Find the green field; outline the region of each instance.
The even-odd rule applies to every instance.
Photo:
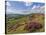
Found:
[[[6,26],[6,33],[10,33],[11,34],[11,33],[14,33],[15,34],[15,33],[44,32],[44,21],[45,21],[45,17],[44,17],[44,14],[40,14],[38,13],[37,14],[35,13],[35,14],[29,14],[29,15],[19,15],[15,17],[15,15],[13,17],[11,17],[12,15],[11,15],[10,16],[8,15],[8,16],[6,16],[6,24],[7,26]],[[33,23],[41,24],[43,26],[37,29],[36,29],[30,25],[31,22],[33,26]],[[29,24],[29,27],[31,26],[32,28],[27,29]],[[32,23],[32,22],[34,22]],[[39,26],[39,25],[38,26]],[[27,27],[26,27],[27,26]]]

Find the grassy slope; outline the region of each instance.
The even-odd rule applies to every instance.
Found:
[[[9,19],[9,21],[7,21],[7,25],[12,26],[13,24],[13,26],[17,24],[21,25],[18,27],[14,30],[15,29],[11,30],[7,29],[7,33],[15,33],[26,32],[30,32],[26,30],[24,30],[24,28],[27,22],[28,24],[29,21],[33,22],[32,21],[41,23],[43,26],[44,22],[44,16],[40,15],[41,16],[37,16],[40,14],[33,14],[32,13],[33,17],[27,16],[21,17],[23,18],[17,19],[17,20],[13,18],[14,19]],[[43,29],[44,27],[41,29],[37,30],[38,33],[38,31],[41,32],[45,30]],[[30,19],[31,17],[31,21]],[[29,17],[30,17],[30,18],[29,19]],[[11,32],[8,32],[9,31]]]

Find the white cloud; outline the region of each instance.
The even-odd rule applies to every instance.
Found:
[[[26,12],[22,10],[15,10],[17,9],[11,10],[13,9],[7,9],[6,13],[9,14],[28,14],[28,12],[24,13]]]
[[[26,6],[28,6],[32,5],[31,0],[22,0],[24,1]]]
[[[30,13],[27,9],[26,11],[28,12],[23,11],[25,10],[21,10],[11,9],[12,8],[9,9],[8,7],[7,12],[8,14],[12,13],[13,14],[28,14],[33,13],[38,13],[39,12],[40,14],[40,10],[36,9],[38,10],[30,10]],[[25,5],[28,6],[32,5],[31,1],[30,3],[28,3],[26,1]],[[38,6],[34,5],[32,9],[39,8],[41,6]],[[8,2],[7,1],[7,6],[11,6],[12,5]],[[36,12],[36,11],[37,11],[38,12]],[[41,12],[42,12],[42,11],[41,10]]]
[[[34,7],[31,12],[34,13],[45,13],[45,6],[39,6],[37,7],[36,8]]]
[[[23,0],[24,2],[29,3],[32,1],[30,0]]]
[[[18,1],[22,1],[26,3],[25,4],[26,6],[30,6],[32,4],[31,1],[32,0],[19,0]],[[7,0],[7,1],[16,1],[18,0]],[[7,6],[8,4],[10,7],[10,3],[8,2],[7,2]]]
[[[8,1],[19,1],[30,2],[34,2],[45,3],[45,0],[5,0]]]
[[[23,14],[27,15],[25,14],[37,13],[44,13],[44,8],[46,7],[42,6],[38,9],[34,9],[30,10],[17,10],[15,9],[7,8],[7,12],[5,13],[12,14]],[[35,6],[32,8],[36,8],[36,6]]]
[[[44,13],[44,6],[42,6],[42,7],[38,9],[26,10],[22,10],[10,9],[8,8],[6,12],[6,13],[11,14],[25,14],[23,15],[34,13]]]
[[[31,8],[34,9],[36,8],[36,5],[35,5]]]
[[[29,2],[31,3],[25,3],[26,6],[29,6],[33,4],[34,3]]]
[[[6,2],[7,7],[8,6],[10,6],[12,5],[8,2]]]
[[[45,9],[45,6],[42,6],[39,8],[44,9]]]
[[[31,8],[34,9],[38,9],[42,6],[37,6],[35,5]]]

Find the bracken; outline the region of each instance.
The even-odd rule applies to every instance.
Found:
[[[24,27],[28,30],[31,31],[42,28],[42,24],[34,22],[31,22],[29,23]]]

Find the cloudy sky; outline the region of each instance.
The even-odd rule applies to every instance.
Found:
[[[6,13],[8,14],[12,13],[13,14],[28,14],[32,12],[35,12],[37,10],[38,11],[43,8],[44,8],[45,3],[44,5],[44,3],[33,2],[29,2],[17,1],[7,1],[6,4]]]

